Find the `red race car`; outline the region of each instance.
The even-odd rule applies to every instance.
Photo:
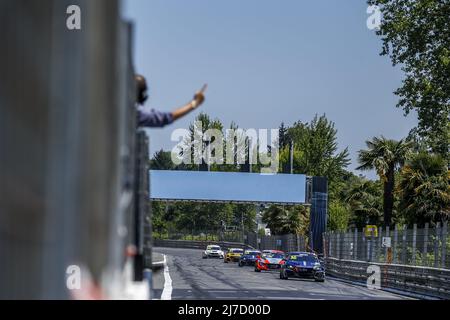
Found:
[[[275,250],[264,250],[263,254],[256,260],[255,265],[255,272],[261,272],[262,270],[267,271],[274,270],[278,270],[282,267],[280,266],[285,263],[285,254],[283,251]]]

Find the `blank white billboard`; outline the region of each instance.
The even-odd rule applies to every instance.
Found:
[[[255,173],[223,172],[187,171],[178,171],[150,170],[150,199],[157,201],[169,200],[172,201],[203,201],[207,202],[211,201],[228,202],[252,203],[304,204],[306,199],[306,176],[298,174],[271,174],[271,175]]]

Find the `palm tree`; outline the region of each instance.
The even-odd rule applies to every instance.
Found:
[[[377,182],[368,180],[364,180],[359,183],[354,185],[348,192],[348,194],[345,198],[345,200],[349,205],[352,212],[352,222],[358,227],[362,227],[368,222],[371,224],[377,224],[380,220],[382,216],[381,191],[381,189]]]
[[[382,136],[380,138],[375,137],[370,141],[366,141],[367,150],[360,150],[358,156],[358,161],[360,165],[356,170],[368,170],[375,169],[383,184],[384,191],[383,198],[383,205],[384,223],[386,227],[391,225],[394,200],[395,173],[404,163],[409,153],[412,146],[412,142],[403,140],[397,141],[386,138]]]
[[[297,206],[289,208],[289,209],[283,206],[272,205],[264,212],[262,221],[267,224],[267,226],[271,231],[271,233],[275,235],[292,234],[305,234],[305,227],[309,224],[306,221],[307,211],[306,207],[302,206]]]
[[[446,160],[441,156],[422,152],[413,156],[402,169],[397,191],[400,197],[400,207],[404,213],[409,224],[416,223],[422,225],[427,222],[443,222],[448,220],[450,215],[450,187],[449,183],[450,175]]]

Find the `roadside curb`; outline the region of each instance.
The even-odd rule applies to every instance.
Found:
[[[152,269],[153,271],[158,270],[159,270],[165,267],[167,263],[166,255],[163,255],[163,260],[157,261],[152,263]]]

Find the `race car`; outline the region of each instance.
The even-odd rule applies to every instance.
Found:
[[[237,248],[230,248],[225,255],[224,259],[224,263],[233,262],[238,262],[242,254],[243,256],[244,251],[243,249]]]
[[[255,272],[261,272],[262,270],[267,271],[275,269],[280,269],[282,264],[284,263],[284,261],[285,255],[283,251],[275,250],[264,250],[262,255],[256,260],[255,265]]]
[[[239,258],[239,264],[238,262],[239,267],[246,266],[254,266],[255,262],[261,254],[261,252],[256,250],[246,250],[243,255]]]
[[[318,258],[316,254],[307,252],[292,252],[288,254],[284,264],[282,266],[280,272],[280,279],[286,280],[290,277],[305,278],[313,279],[317,282],[325,282],[325,271]]]
[[[206,249],[202,254],[202,258],[204,259],[211,258],[218,258],[223,259],[224,257],[224,253],[218,245],[208,245]]]

